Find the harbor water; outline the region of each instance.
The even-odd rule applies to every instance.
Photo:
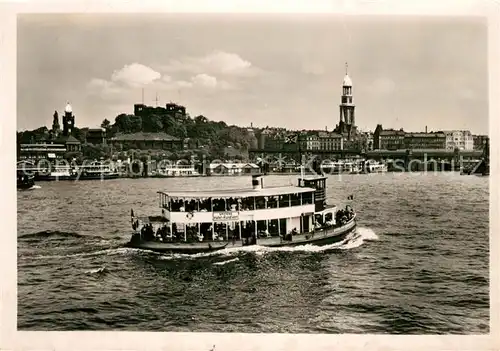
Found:
[[[18,191],[18,329],[23,330],[101,330],[235,332],[438,334],[476,334],[489,332],[489,177],[461,176],[457,173],[389,173],[367,175],[331,176],[328,180],[328,202],[352,205],[358,212],[358,230],[343,242],[324,247],[307,246],[281,249],[250,247],[238,250],[228,249],[220,253],[191,256],[160,254],[122,247],[130,238],[130,208],[138,215],[158,213],[156,190],[235,188],[251,186],[248,177],[219,178],[121,179],[101,181],[40,182],[38,190]],[[296,184],[296,176],[269,176],[264,179],[265,186]],[[354,200],[346,200],[353,193]]]

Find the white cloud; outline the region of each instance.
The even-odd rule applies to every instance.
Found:
[[[204,74],[199,74],[191,78],[194,85],[200,86],[214,88],[217,86],[217,80],[215,77],[202,73]]]
[[[161,74],[157,72],[151,68],[141,64],[137,63],[133,63],[129,65],[125,65],[123,68],[114,71],[111,77],[111,81],[124,84],[131,86],[135,86],[146,85],[151,83],[161,78]]]
[[[100,93],[108,95],[120,93],[122,89],[116,84],[113,82],[106,80],[98,78],[92,78],[87,85],[88,90],[92,92]]]
[[[168,72],[188,72],[194,74],[207,74],[238,75],[251,75],[256,74],[259,70],[248,61],[239,56],[238,54],[221,51],[215,51],[202,57],[187,57],[182,60],[172,60],[165,65],[161,66],[161,70]]]
[[[98,78],[92,78],[86,86],[90,93],[101,94],[108,97],[123,93],[133,88],[144,87],[161,81],[167,83],[171,81],[171,77],[167,75],[162,76],[160,73],[147,66],[137,63],[132,63],[114,71],[111,75],[109,80]]]
[[[250,62],[243,59],[237,54],[219,51],[209,54],[200,61],[206,66],[222,73],[236,73],[244,71],[250,69],[252,65]]]

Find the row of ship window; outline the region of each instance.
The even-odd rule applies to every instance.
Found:
[[[308,193],[296,194],[289,194],[277,196],[267,196],[239,198],[235,197],[219,199],[221,198],[193,199],[170,199],[170,201],[162,200],[162,207],[172,212],[198,212],[227,211],[250,211],[264,209],[281,208],[313,204],[313,192]]]

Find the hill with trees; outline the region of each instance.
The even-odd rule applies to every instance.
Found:
[[[190,149],[179,151],[180,155],[174,155],[183,158],[194,155],[215,158],[227,158],[244,159],[248,153],[248,149],[256,146],[257,141],[252,130],[234,125],[228,125],[222,121],[212,121],[202,115],[192,118],[189,114],[178,110],[170,111],[161,107],[147,107],[140,115],[134,114],[121,114],[115,117],[114,123],[105,118],[100,126],[106,130],[107,139],[111,138],[118,134],[127,134],[141,132],[153,133],[162,132],[184,140],[189,139]],[[86,139],[87,128],[78,128],[74,127],[73,134],[82,144],[82,157],[90,157],[94,158],[105,157],[112,157],[109,146],[87,144]],[[17,132],[17,144],[22,144],[48,142],[55,142],[50,131],[46,126],[31,131]],[[147,150],[130,150],[143,156],[148,154]],[[228,150],[233,151],[228,156]]]
[[[256,140],[255,136],[251,130],[233,125],[227,125],[224,121],[215,122],[202,115],[192,118],[189,114],[176,111],[168,111],[163,108],[150,108],[147,112],[140,115],[125,114],[121,114],[116,117],[113,125],[107,118],[102,122],[101,126],[107,130],[107,134],[110,138],[120,133],[124,134],[141,132],[152,133],[163,132],[170,135],[184,140],[189,139],[192,151],[196,150],[208,156],[222,158],[227,154],[227,148],[231,148],[237,153],[244,155],[247,153],[248,149],[255,146]]]

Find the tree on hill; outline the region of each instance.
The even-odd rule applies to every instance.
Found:
[[[104,119],[102,123],[101,122],[101,127],[105,129],[106,129],[107,132],[109,130],[111,126],[111,122],[107,119]]]

